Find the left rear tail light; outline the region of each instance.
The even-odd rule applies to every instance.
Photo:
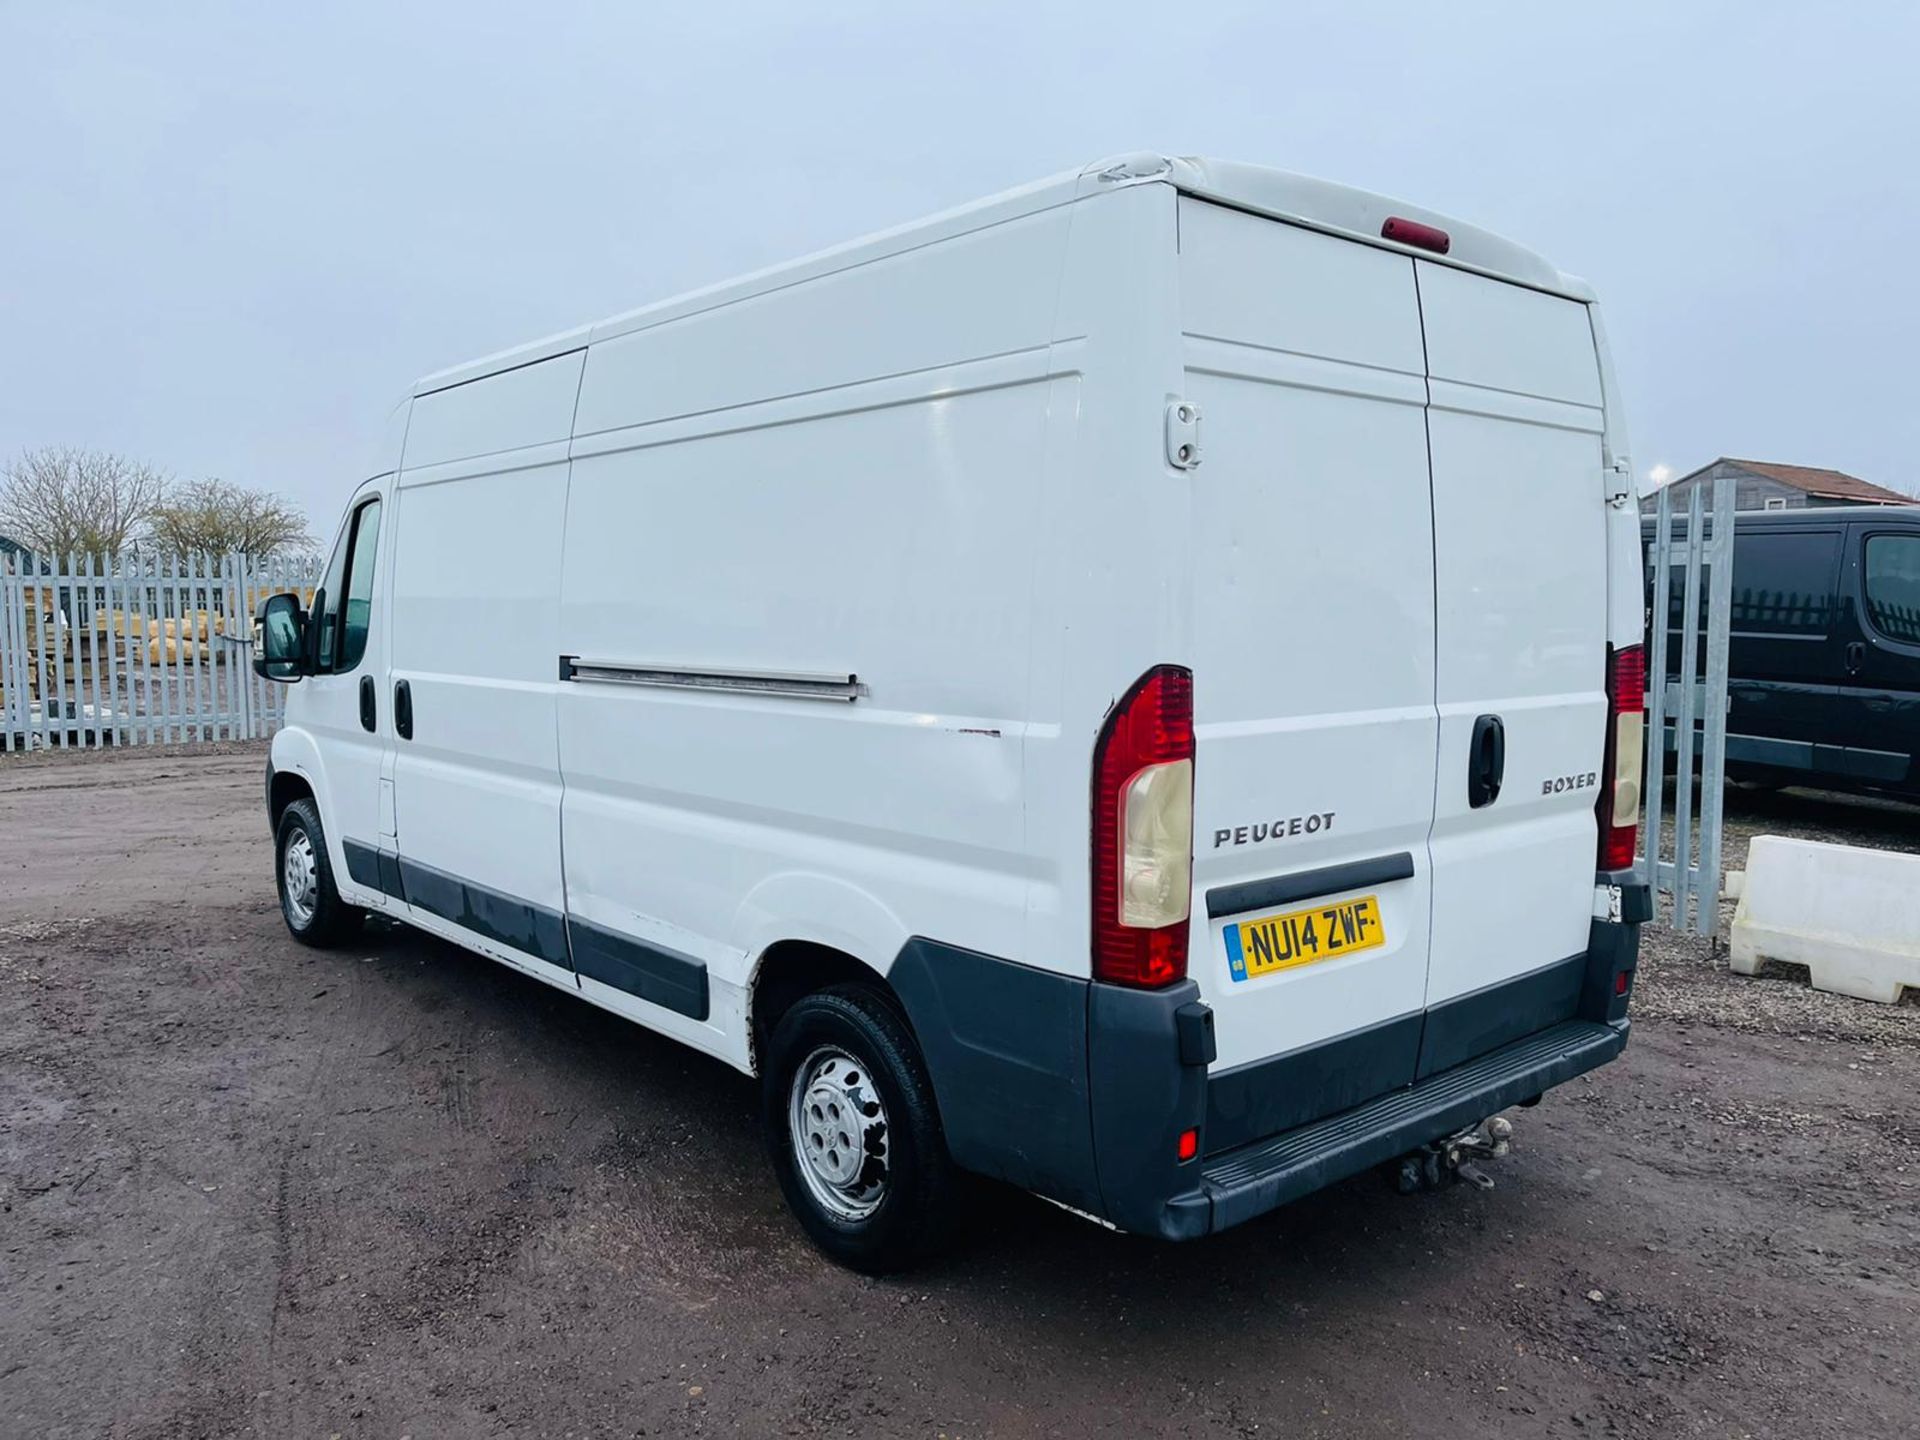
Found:
[[[1175,666],[1158,666],[1139,679],[1107,718],[1095,751],[1092,806],[1092,972],[1096,980],[1135,987],[1159,987],[1186,977],[1192,858],[1193,732],[1191,671]]]
[[[1645,669],[1643,647],[1636,645],[1609,651],[1607,686],[1609,713],[1602,784],[1596,807],[1599,829],[1599,871],[1627,870],[1634,864],[1640,813],[1644,752]]]

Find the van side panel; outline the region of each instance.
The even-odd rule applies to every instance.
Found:
[[[577,436],[723,411],[785,397],[826,394],[847,387],[1046,346],[1057,293],[1067,211],[1063,206],[593,343],[574,431]]]
[[[1049,401],[1047,332],[1066,230],[1064,214],[1044,214],[594,345],[588,358],[568,506],[557,656],[631,667],[696,667],[721,674],[722,687],[692,691],[576,680],[562,684],[559,704],[568,908],[579,920],[704,962],[717,989],[744,993],[756,956],[775,939],[806,939],[844,949],[884,973],[912,932],[1005,959],[1025,960],[1028,850],[1021,783],[1038,507]],[[854,701],[765,697],[725,687],[790,672],[856,679]],[[745,1036],[732,1035],[723,1053],[749,1064]],[[681,1033],[643,1000],[631,1013]]]
[[[584,361],[584,350],[579,350],[415,399],[405,439],[404,466],[414,469],[568,439]]]
[[[1107,713],[1131,683],[1155,663],[1187,663],[1191,638],[1190,536],[1192,476],[1169,467],[1164,458],[1165,409],[1182,384],[1177,343],[1177,193],[1161,183],[1104,190],[1092,181],[1093,192],[1072,206],[1070,240],[1052,330],[1046,450],[1033,520],[1042,548],[1031,579],[1030,722],[1023,779],[1028,851],[1033,858],[1024,955],[1034,963],[1085,979],[1090,974],[1089,865],[1091,765],[1096,736]]]
[[[1846,749],[1856,727],[1836,721],[1846,712],[1846,646],[1855,633],[1838,600],[1851,567],[1844,548],[1848,526],[1806,510],[1787,525],[1736,526],[1732,580],[1726,757],[1735,767],[1755,763],[1787,769],[1802,779],[1847,770]],[[1684,565],[1674,566],[1669,612],[1668,675],[1678,678],[1682,651],[1680,625],[1684,618]],[[1705,676],[1705,645],[1699,646],[1697,675]],[[1685,521],[1674,526],[1676,535],[1685,536]]]
[[[1416,262],[1430,372],[1440,732],[1432,856],[1434,871],[1433,946],[1427,1001],[1430,1007],[1581,956],[1586,950],[1597,849],[1595,806],[1604,743],[1609,547],[1601,439],[1604,423],[1598,362],[1584,305],[1423,261]],[[1476,720],[1499,716],[1505,735],[1504,781],[1493,803],[1475,809],[1467,791]],[[1500,1002],[1517,1036],[1570,1014],[1568,988],[1543,982],[1541,1005],[1525,1015]]]
[[[1900,506],[1874,513],[1853,509],[1811,508],[1782,512],[1742,512],[1737,520],[1733,559],[1727,761],[1734,778],[1858,789],[1914,789],[1913,705],[1920,678],[1920,646],[1875,624],[1866,586],[1868,567],[1881,572],[1880,589],[1898,588],[1886,565],[1902,553],[1920,553],[1913,511]],[[1679,677],[1685,565],[1674,564],[1670,581],[1668,681]],[[1672,524],[1675,543],[1683,551],[1688,524],[1683,514]],[[1642,536],[1650,550],[1656,522],[1648,517]],[[1674,731],[1670,721],[1666,740],[1671,755]],[[1899,626],[1898,612],[1882,617]]]

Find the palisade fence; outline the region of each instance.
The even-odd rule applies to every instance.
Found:
[[[1705,511],[1703,487],[1693,486],[1683,530],[1676,531],[1670,490],[1659,492],[1654,538],[1647,557],[1653,592],[1649,611],[1645,803],[1645,859],[1655,895],[1654,924],[1661,924],[1661,897],[1671,900],[1668,928],[1710,936],[1717,934],[1722,883],[1722,834],[1735,526],[1735,481],[1723,477],[1715,482],[1711,512]],[[1663,858],[1663,786],[1667,773],[1676,779],[1671,858]],[[1691,776],[1700,774],[1698,817],[1694,815]],[[1781,596],[1781,609],[1801,603]],[[1677,639],[1679,655],[1669,652]]]
[[[262,597],[295,590],[310,604],[321,562],[318,556],[253,558],[241,555],[168,557],[133,552],[120,555],[49,557],[21,554],[0,558],[0,752],[138,744],[175,744],[268,736],[283,721],[285,689],[252,673],[252,615]]]

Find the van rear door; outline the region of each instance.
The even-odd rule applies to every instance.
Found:
[[[1608,511],[1603,495],[1602,391],[1591,321],[1582,303],[1421,260],[1415,263],[1428,365],[1437,637],[1438,767],[1432,834],[1432,932],[1420,1074],[1433,1073],[1574,1013],[1587,942],[1597,858],[1595,803],[1604,759]],[[1472,783],[1500,755],[1505,757],[1497,795]]]
[[[1189,971],[1214,1011],[1218,1058],[1210,1078],[1206,1148],[1214,1152],[1346,1108],[1413,1079],[1427,979],[1429,892],[1427,838],[1433,813],[1435,743],[1433,539],[1424,417],[1425,375],[1413,265],[1408,257],[1185,197],[1180,202],[1180,277],[1186,397],[1201,406],[1204,462],[1192,475],[1194,556],[1195,860]]]

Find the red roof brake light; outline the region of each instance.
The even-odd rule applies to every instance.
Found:
[[[1431,225],[1395,216],[1385,221],[1380,232],[1383,238],[1402,244],[1443,255],[1449,252],[1451,241],[1447,232]]]

